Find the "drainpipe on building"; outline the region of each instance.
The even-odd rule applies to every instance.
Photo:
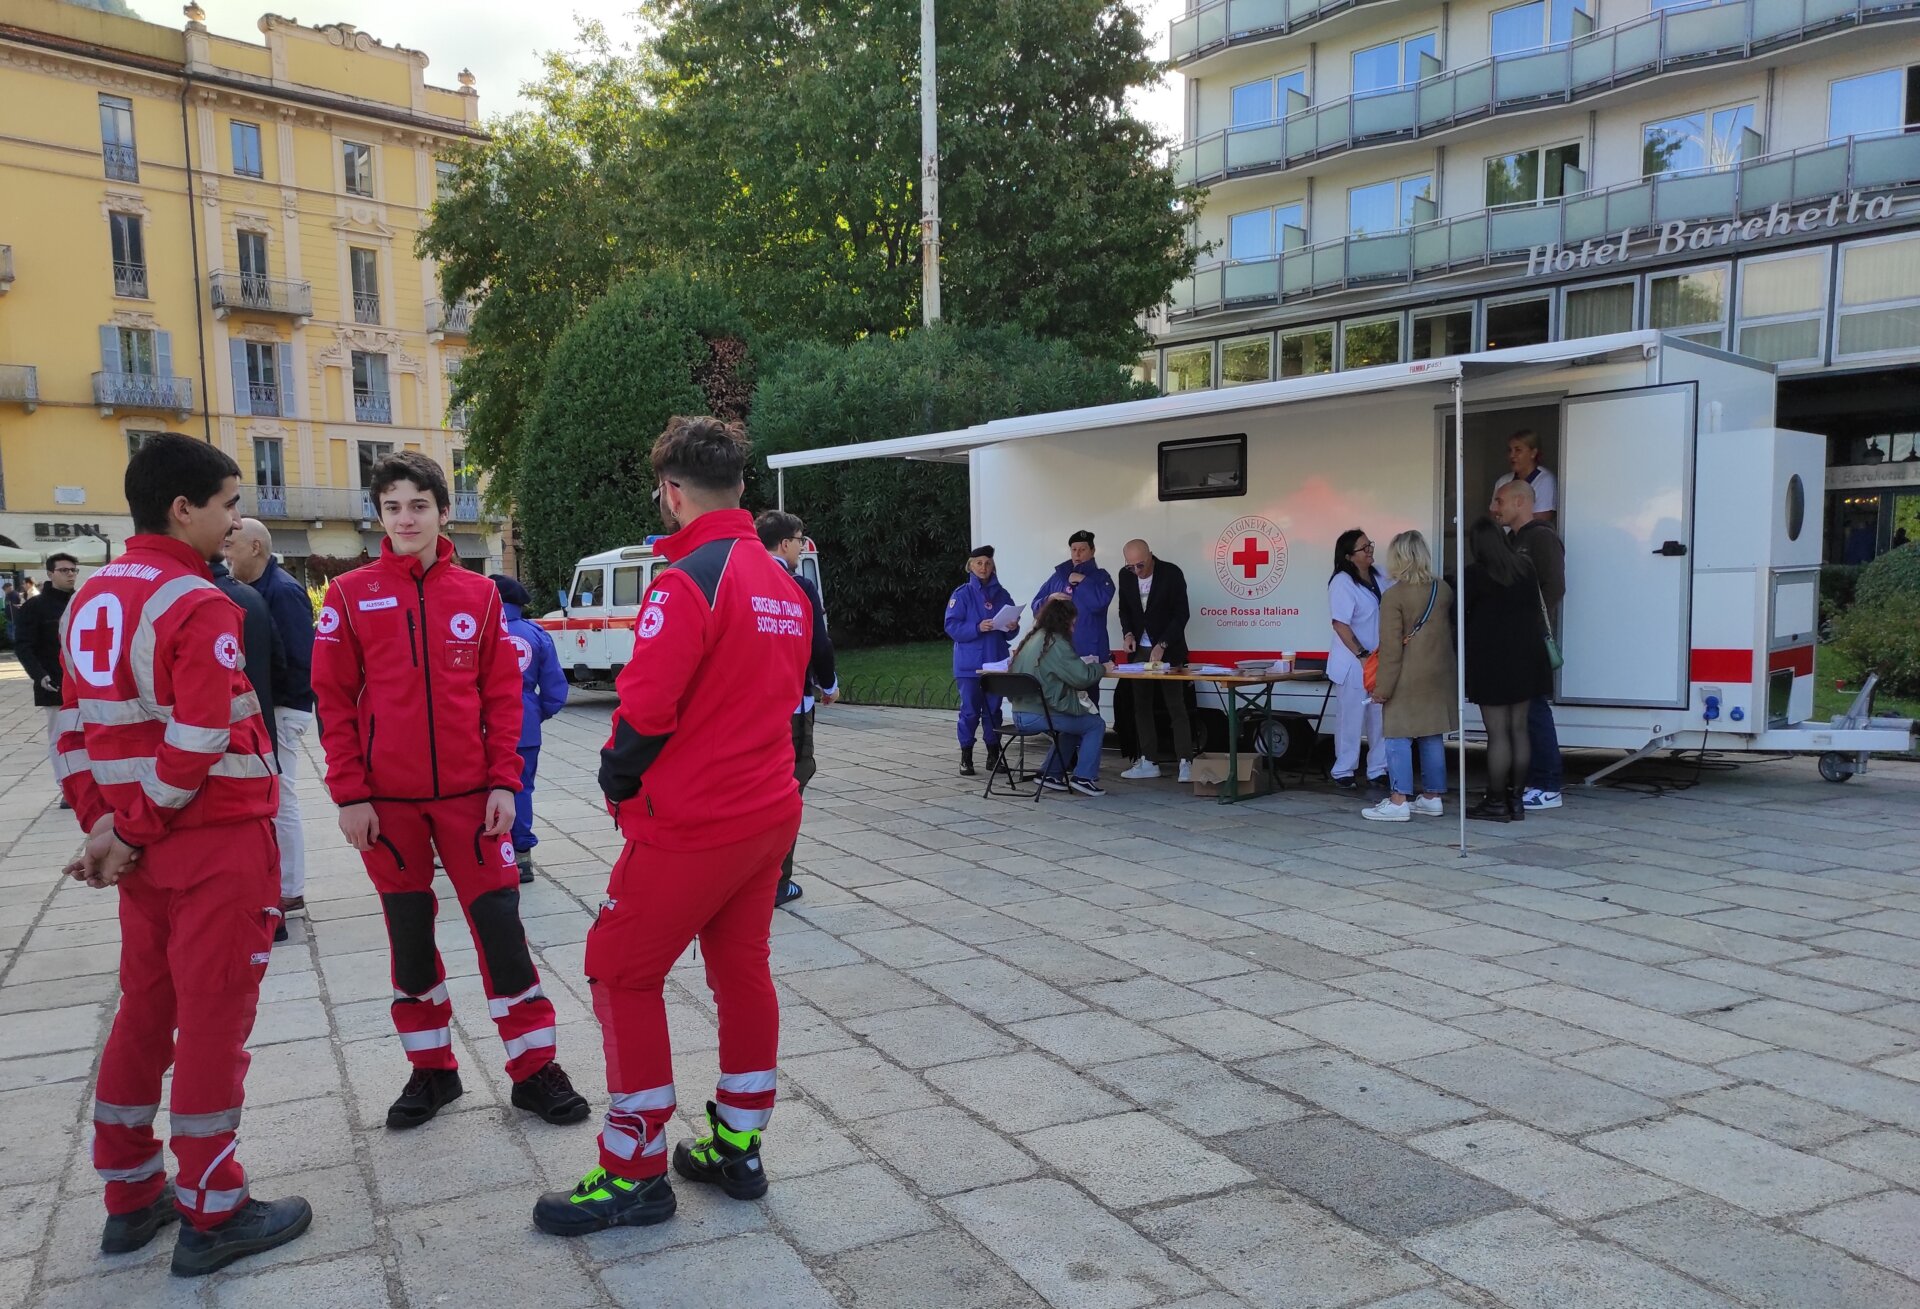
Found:
[[[188,106],[188,96],[191,85],[190,79],[183,79],[180,99],[189,223],[197,349],[199,358],[200,390],[204,440],[212,445],[211,422],[211,394],[208,382],[206,337],[202,293],[201,269],[198,257],[197,201],[192,174],[192,138]]]

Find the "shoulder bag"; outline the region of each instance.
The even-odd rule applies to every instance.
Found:
[[[1402,639],[1403,648],[1418,634],[1431,616],[1437,597],[1437,580],[1431,586],[1427,604],[1419,620],[1414,626]],[[1377,649],[1368,654],[1363,663],[1363,681],[1365,690],[1370,693],[1375,690],[1377,679],[1379,655]]]
[[[1538,600],[1543,624],[1544,642],[1550,670],[1557,671],[1562,667],[1564,660],[1562,652],[1555,635],[1550,615],[1544,600],[1544,595],[1536,582],[1536,596]]]

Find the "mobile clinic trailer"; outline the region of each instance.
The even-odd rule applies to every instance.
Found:
[[[1562,745],[1623,750],[1631,758],[1674,747],[1822,753],[1827,776],[1844,779],[1873,753],[1908,749],[1914,724],[1862,715],[1849,725],[1812,723],[1825,438],[1774,428],[1774,378],[1770,366],[1654,332],[1638,332],[1322,375],[997,421],[957,431],[771,456],[783,493],[786,469],[873,457],[965,462],[970,468],[972,540],[993,542],[1008,588],[1025,597],[1062,555],[1070,531],[1091,529],[1109,560],[1133,536],[1186,570],[1192,615],[1187,634],[1195,662],[1278,656],[1323,657],[1331,639],[1326,591],[1337,534],[1359,526],[1380,542],[1407,528],[1421,530],[1455,573],[1465,521],[1485,511],[1515,430],[1531,429],[1559,483],[1558,527],[1567,548],[1567,595],[1557,634],[1566,660],[1556,675],[1555,713]],[[1317,716],[1325,685],[1281,685],[1274,702]]]

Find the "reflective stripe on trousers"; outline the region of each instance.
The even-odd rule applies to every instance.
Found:
[[[205,1113],[184,1114],[177,1112],[170,1112],[171,1135],[178,1137],[212,1137],[237,1131],[241,1120],[242,1110],[239,1106],[227,1110]]]
[[[450,1047],[451,1043],[450,1029],[445,1027],[417,1032],[400,1032],[399,1037],[404,1049],[410,1052]]]
[[[109,1124],[118,1126],[135,1127],[150,1125],[156,1120],[159,1104],[132,1106],[112,1104],[96,1099],[94,1107],[93,1120],[96,1124]]]

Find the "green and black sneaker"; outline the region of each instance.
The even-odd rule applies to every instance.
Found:
[[[735,1131],[719,1119],[715,1102],[708,1101],[706,1107],[710,1133],[690,1144],[682,1142],[676,1146],[673,1159],[675,1171],[688,1180],[719,1185],[729,1197],[739,1200],[755,1200],[765,1195],[768,1186],[760,1158],[760,1133],[756,1131]]]
[[[641,1183],[617,1177],[596,1166],[571,1192],[560,1191],[545,1193],[536,1203],[533,1216],[536,1227],[547,1233],[567,1237],[580,1236],[621,1226],[648,1226],[670,1219],[676,1209],[676,1198],[665,1173]]]

